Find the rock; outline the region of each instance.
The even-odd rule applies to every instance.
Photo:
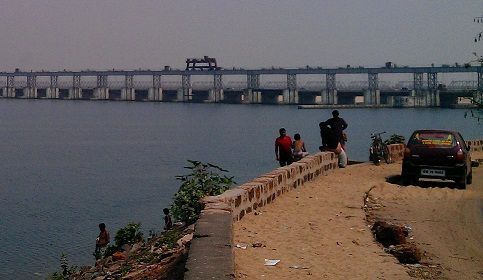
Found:
[[[119,252],[115,252],[112,256],[112,260],[116,261],[121,260],[125,260],[127,259],[127,255],[125,253],[121,252],[117,251]]]
[[[122,278],[125,279],[142,279],[142,274],[145,273],[146,269],[147,268],[139,269],[139,268],[129,273]]]
[[[390,253],[396,257],[400,263],[407,264],[415,264],[420,262],[421,260],[422,255],[420,251],[416,246],[415,244],[409,243],[407,244],[403,244],[397,245],[390,249],[389,252]]]
[[[123,252],[129,253],[131,251],[132,247],[132,245],[128,244],[124,244],[121,248]]]
[[[190,242],[193,238],[193,233],[189,233],[191,234],[188,234],[184,236],[177,241],[178,246],[183,247],[181,246],[185,246],[190,243]]]
[[[139,243],[135,243],[132,247],[129,253],[130,254],[137,251],[138,250],[144,245],[142,242],[137,242]]]
[[[120,270],[121,266],[121,264],[117,263],[114,264],[108,268],[108,271],[111,272],[115,272],[119,270]]]

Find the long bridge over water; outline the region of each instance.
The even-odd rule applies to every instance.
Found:
[[[351,67],[327,69],[310,67],[295,69],[280,68],[247,70],[243,69],[226,69],[202,71],[198,70],[173,70],[169,68],[162,70],[54,71],[30,71],[0,72],[0,98],[46,99],[143,101],[164,102],[235,103],[260,104],[350,105],[401,107],[450,107],[456,105],[460,97],[472,97],[472,90],[483,89],[483,66],[459,66],[419,67],[383,67],[379,68]],[[457,79],[443,84],[438,79],[440,74],[469,73],[475,78],[470,80]],[[348,77],[362,75],[368,77],[364,80],[342,81]],[[389,75],[391,79],[380,79]]]

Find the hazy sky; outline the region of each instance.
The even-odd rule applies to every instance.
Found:
[[[175,68],[185,68],[185,58],[207,55],[217,58],[220,66],[230,68],[235,66],[244,68],[321,66],[328,67],[351,65],[356,66],[381,66],[387,61],[392,61],[400,65],[419,65],[464,63],[474,59],[472,51],[483,55],[483,41],[477,44],[473,41],[475,34],[483,29],[483,24],[473,23],[473,17],[483,15],[483,1],[449,0],[318,0],[149,0],[0,0],[0,71],[12,71],[17,67],[23,70],[94,69],[158,69],[168,64]]]

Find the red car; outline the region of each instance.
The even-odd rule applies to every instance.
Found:
[[[472,183],[472,166],[470,149],[459,132],[443,130],[416,130],[409,139],[405,149],[401,175],[404,185],[415,183],[421,178],[432,178],[446,180],[453,180],[457,183],[457,187],[461,189],[465,189],[467,185]]]

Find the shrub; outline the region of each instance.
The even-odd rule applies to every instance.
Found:
[[[400,135],[394,134],[390,136],[390,138],[384,141],[386,145],[395,144],[404,144],[405,142],[405,137]]]
[[[123,245],[128,244],[133,244],[143,240],[143,235],[140,231],[141,224],[139,223],[129,223],[127,226],[118,230],[115,236],[115,243],[117,248],[121,248]]]
[[[190,174],[181,176],[176,176],[176,179],[180,180],[182,183],[178,191],[175,195],[173,204],[171,208],[172,213],[175,219],[182,221],[188,224],[194,223],[198,218],[198,217],[203,207],[199,200],[205,196],[211,196],[218,195],[222,193],[235,183],[232,177],[222,176],[217,172],[229,172],[219,167],[209,163],[203,163],[199,161],[195,161],[187,160],[192,165],[184,168],[190,169],[192,171]]]

